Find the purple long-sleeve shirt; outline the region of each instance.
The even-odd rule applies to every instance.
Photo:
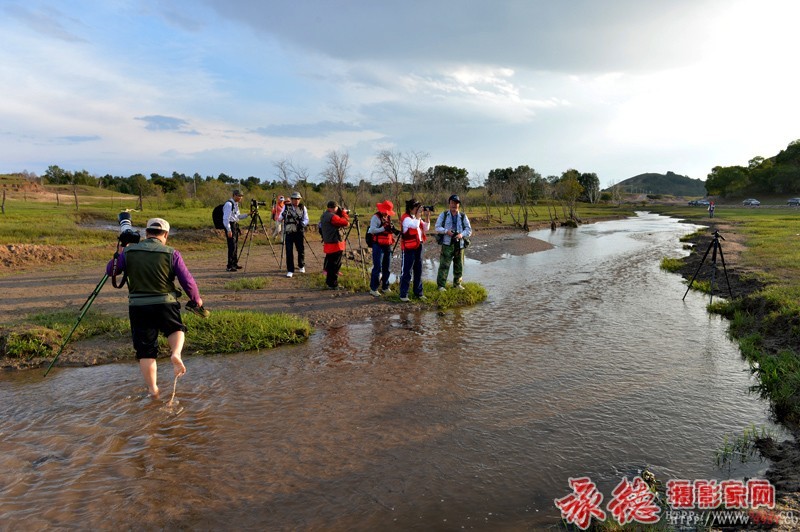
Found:
[[[180,285],[191,301],[196,302],[200,300],[200,294],[196,282],[186,266],[178,250],[174,250],[173,255],[173,268]],[[107,265],[106,272],[109,276],[122,273],[126,267],[125,254],[120,252],[117,262],[116,272],[113,272],[113,267],[114,259],[110,260]]]

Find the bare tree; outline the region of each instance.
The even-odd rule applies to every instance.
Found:
[[[377,175],[379,179],[384,180],[390,185],[390,195],[394,204],[399,206],[399,200],[403,185],[401,165],[404,159],[404,155],[393,150],[381,150],[376,157],[376,166],[373,175]]]
[[[281,160],[274,162],[273,165],[276,169],[278,179],[287,190],[294,185],[290,181],[294,173],[294,167],[290,159],[282,159]]]
[[[401,155],[402,159],[403,165],[408,173],[409,180],[411,184],[412,191],[412,195],[416,196],[424,184],[426,175],[424,168],[430,155],[426,152],[420,152],[411,151]]]
[[[309,175],[307,167],[301,166],[295,166],[293,164],[291,169],[294,183],[295,187],[303,189],[302,193],[304,198],[308,198],[308,189],[311,185],[308,181]]]
[[[349,153],[332,150],[326,156],[327,162],[327,166],[322,172],[326,184],[331,186],[336,194],[338,203],[344,205],[345,184],[348,176],[349,164]]]

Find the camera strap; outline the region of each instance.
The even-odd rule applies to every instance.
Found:
[[[117,270],[117,266],[119,258],[119,251],[115,251],[112,262],[112,273],[111,277],[114,288],[120,289],[125,286],[127,279],[127,272],[123,271],[121,280],[118,285],[116,278]]]

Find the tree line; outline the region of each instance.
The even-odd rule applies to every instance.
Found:
[[[753,157],[746,166],[714,166],[706,181],[706,189],[709,195],[728,197],[761,194],[800,194],[800,138],[790,143],[786,148],[773,157],[766,159],[760,156]]]
[[[544,177],[528,165],[490,170],[488,176],[478,175],[470,176],[468,169],[447,165],[428,166],[428,153],[412,151],[381,150],[376,154],[371,176],[354,175],[348,152],[333,150],[326,155],[325,164],[317,182],[313,182],[309,170],[287,158],[273,162],[274,174],[270,181],[253,176],[241,179],[222,173],[217,176],[201,176],[198,172],[191,175],[175,172],[168,176],[152,173],[148,177],[140,173],[125,177],[107,174],[99,177],[91,174],[86,170],[70,171],[55,165],[49,166],[41,178],[44,184],[95,186],[125,194],[145,196],[162,196],[179,206],[195,200],[207,206],[215,205],[229,196],[233,187],[241,188],[251,195],[298,190],[306,197],[319,194],[345,205],[363,204],[363,199],[375,195],[386,196],[402,209],[402,199],[413,196],[443,203],[450,194],[466,194],[469,190],[481,189],[488,213],[489,206],[505,209],[521,227],[526,227],[530,211],[542,198],[562,203],[564,218],[576,219],[575,204],[581,202],[596,203],[600,198],[600,182],[596,173],[583,173],[570,168],[561,174]]]

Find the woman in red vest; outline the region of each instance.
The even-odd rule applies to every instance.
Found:
[[[414,277],[413,294],[419,299],[424,300],[422,278],[422,267],[423,245],[426,239],[426,233],[430,227],[430,211],[425,211],[425,220],[418,218],[418,212],[422,203],[412,198],[406,202],[406,211],[401,217],[401,226],[402,271],[400,283],[400,301],[409,302],[408,296],[412,272]]]
[[[395,215],[392,202],[388,200],[376,205],[377,211],[371,218],[367,233],[372,235],[372,249],[373,265],[370,282],[370,294],[376,297],[380,297],[379,286],[383,292],[389,290],[390,267],[392,248],[395,242],[395,235],[400,231],[395,229],[390,217]]]

